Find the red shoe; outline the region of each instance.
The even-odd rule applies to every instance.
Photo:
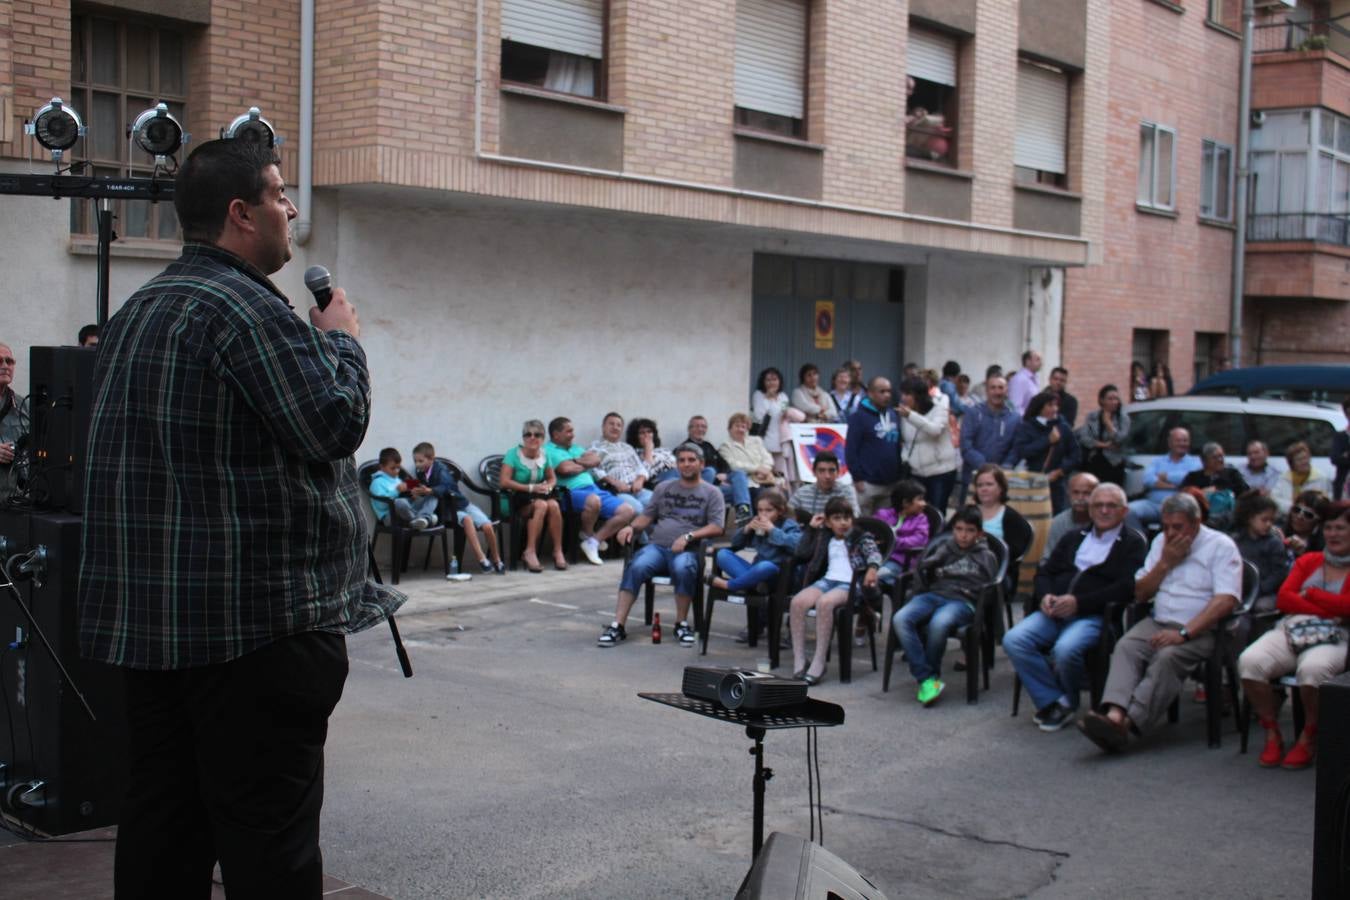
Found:
[[[1295,770],[1308,768],[1316,759],[1315,726],[1306,726],[1299,741],[1295,743],[1283,760],[1281,766],[1286,769]]]
[[[1260,723],[1265,728],[1267,736],[1265,748],[1258,758],[1259,765],[1268,768],[1279,767],[1284,756],[1284,747],[1282,737],[1277,724],[1273,721],[1268,723],[1264,722]]]

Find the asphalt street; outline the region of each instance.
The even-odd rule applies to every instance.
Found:
[[[732,896],[750,864],[752,759],[743,729],[638,699],[639,691],[678,691],[684,665],[754,665],[759,654],[731,642],[743,611],[719,603],[707,657],[673,642],[670,589],[658,593],[666,640],[653,647],[638,612],[625,645],[600,650],[594,640],[612,614],[619,564],[558,574],[479,577],[463,585],[414,574],[404,584],[413,599],[399,619],[417,675],[402,679],[385,627],[350,639],[351,673],[329,731],[323,845],[327,872],[395,898],[724,898]],[[1073,729],[1047,735],[1034,728],[1028,707],[1011,719],[1012,670],[1000,651],[991,689],[970,707],[955,687],[933,709],[919,707],[902,663],[887,694],[863,650],[851,684],[839,684],[836,665],[811,695],[846,707],[846,723],[819,733],[826,847],[863,872],[893,898],[1295,898],[1309,895],[1315,773],[1263,770],[1255,762],[1260,743],[1243,757],[1229,716],[1221,749],[1206,748],[1203,709],[1185,699],[1181,719],[1126,755],[1107,758]],[[768,788],[766,829],[808,835],[805,731],[769,733],[765,761],[776,773]]]

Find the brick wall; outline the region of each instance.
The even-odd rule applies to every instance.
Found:
[[[1091,398],[1102,383],[1127,384],[1134,328],[1168,330],[1168,362],[1179,392],[1190,387],[1195,332],[1227,332],[1232,230],[1201,223],[1198,218],[1202,140],[1208,138],[1235,145],[1239,41],[1205,24],[1203,5],[1178,14],[1159,4],[1130,0],[1109,5],[1109,98],[1101,145],[1107,175],[1102,212],[1102,265],[1070,270],[1066,278],[1063,358],[1079,397]],[[1144,119],[1177,128],[1175,216],[1159,216],[1136,210],[1140,124]],[[1086,401],[1083,413],[1094,406]]]
[[[53,97],[69,95],[70,67],[69,3],[58,0],[14,0],[0,4],[0,91],[11,97],[13,120],[10,131],[13,140],[0,146],[0,155],[27,158],[31,139],[23,133],[21,123]]]

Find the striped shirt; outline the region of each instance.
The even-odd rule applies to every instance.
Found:
[[[129,298],[102,330],[95,370],[84,504],[79,629],[82,654],[93,660],[137,669],[173,670],[226,662],[286,636],[309,631],[352,633],[377,623],[404,602],[402,594],[366,580],[368,530],[353,458],[369,424],[370,386],[365,356],[358,342],[343,331],[321,332],[299,318],[269,278],[235,255],[211,245],[187,244],[180,258]]]

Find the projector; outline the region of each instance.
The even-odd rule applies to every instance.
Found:
[[[803,681],[734,668],[687,666],[684,672],[682,692],[687,697],[715,702],[727,709],[752,712],[796,705],[807,701],[807,683]]]

